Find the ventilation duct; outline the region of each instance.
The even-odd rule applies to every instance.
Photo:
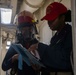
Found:
[[[26,10],[32,12],[32,13],[39,9],[43,4],[44,4],[45,0],[24,0],[21,7],[20,12],[24,10]]]
[[[24,0],[26,4],[33,8],[37,8],[41,7],[44,3],[44,0]]]

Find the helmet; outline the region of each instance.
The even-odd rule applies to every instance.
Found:
[[[27,11],[23,10],[25,11],[20,12],[18,15],[18,27],[20,27],[31,26],[35,23],[33,14],[31,12]]]

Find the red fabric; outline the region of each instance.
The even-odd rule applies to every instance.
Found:
[[[32,23],[32,21],[34,18],[32,13],[28,11],[25,10],[21,12],[18,14],[18,22],[19,24],[23,23],[27,23],[28,22]]]
[[[30,22],[31,24],[33,19],[31,17],[27,16],[19,16],[18,18],[18,22],[21,23]]]
[[[51,4],[46,8],[46,15],[40,20],[45,20],[43,19],[51,21],[56,19],[59,15],[67,12],[67,8],[62,4],[57,2],[55,2]]]

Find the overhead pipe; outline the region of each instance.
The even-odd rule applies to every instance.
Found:
[[[44,4],[45,0],[24,0],[20,9],[20,12],[24,10],[30,11],[32,13],[39,9],[43,4]]]

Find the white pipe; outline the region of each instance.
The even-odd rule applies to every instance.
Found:
[[[39,1],[35,0],[24,0],[25,3],[31,7],[35,8],[39,8],[40,7],[44,4],[45,0],[37,0]]]
[[[24,0],[20,9],[20,12],[24,10],[30,11],[32,13],[39,9],[43,4],[45,1],[46,0]]]
[[[24,10],[30,11],[32,13],[36,11],[37,10],[39,9],[37,8],[33,8],[29,6],[24,2],[23,1],[21,8],[20,7],[20,12]]]

